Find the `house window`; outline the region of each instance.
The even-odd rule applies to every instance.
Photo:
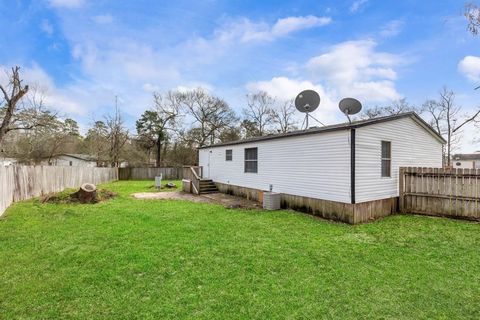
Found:
[[[246,148],[245,151],[245,173],[257,173],[258,171],[258,149],[256,148]]]
[[[69,166],[72,166],[73,164],[73,162],[71,161],[69,161]]]
[[[382,141],[381,144],[381,176],[384,177],[391,177],[391,142],[389,141]]]
[[[232,161],[232,157],[233,151],[231,149],[227,149],[229,150],[226,150],[226,161]]]

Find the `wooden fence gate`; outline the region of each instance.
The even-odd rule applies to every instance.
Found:
[[[402,167],[400,170],[399,185],[400,207],[400,212],[405,213],[411,213],[455,217],[474,220],[480,220],[480,169],[454,169],[432,168],[408,167]]]

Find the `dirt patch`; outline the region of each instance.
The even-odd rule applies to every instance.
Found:
[[[192,194],[181,191],[174,191],[176,192],[140,193],[135,193],[131,195],[138,199],[147,199],[170,200],[182,200],[196,202],[211,203],[223,205],[225,208],[236,209],[261,209],[261,203],[256,202],[239,197],[229,195],[221,193],[217,193],[197,195]]]
[[[73,195],[78,191],[73,189],[69,189],[59,193],[50,193],[41,197],[40,200],[41,203],[65,204],[74,203],[79,203],[79,198]],[[97,189],[97,198],[95,202],[96,203],[102,202],[108,200],[117,196],[117,193],[106,189]]]

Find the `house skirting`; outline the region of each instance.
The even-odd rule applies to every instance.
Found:
[[[327,219],[345,222],[351,224],[356,224],[371,221],[383,217],[397,213],[398,203],[398,197],[383,199],[353,204],[306,197],[286,194],[281,193],[281,204],[282,208],[295,210],[307,213]],[[251,200],[263,202],[263,191],[258,189],[250,188],[215,182],[217,187],[220,192],[243,197]]]

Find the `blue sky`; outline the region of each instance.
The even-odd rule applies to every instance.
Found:
[[[361,100],[365,106],[383,105],[403,97],[415,104],[420,104],[428,98],[435,98],[444,84],[457,92],[457,101],[468,110],[478,106],[480,92],[473,91],[473,87],[480,79],[480,38],[475,38],[466,31],[466,24],[462,15],[464,4],[462,0],[422,1],[357,0],[337,1],[193,1],[187,0],[167,1],[39,0],[34,1],[0,0],[0,27],[3,31],[0,40],[0,65],[3,69],[16,64],[22,66],[27,81],[37,82],[45,94],[48,105],[79,121],[83,128],[112,109],[115,94],[119,96],[121,108],[132,128],[136,117],[151,105],[151,91],[203,87],[226,100],[239,112],[245,103],[245,93],[262,89],[281,99],[293,98],[301,89],[314,88],[320,92],[323,102],[315,115],[328,124],[345,120],[336,108],[340,97],[353,96]],[[473,129],[465,131],[463,152],[476,149],[469,138]]]

